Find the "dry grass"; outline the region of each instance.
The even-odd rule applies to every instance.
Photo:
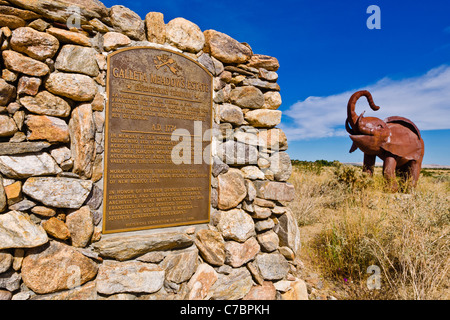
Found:
[[[345,293],[340,298],[359,299],[450,299],[450,283],[449,279],[450,259],[450,171],[427,170],[422,176],[416,189],[406,193],[388,193],[379,168],[373,178],[363,175],[360,168],[339,165],[335,167],[312,168],[303,166],[295,166],[290,181],[296,188],[296,199],[291,205],[301,227],[319,225],[314,234],[308,236],[307,243],[303,243],[304,254],[308,255],[308,259],[324,276],[343,288]],[[372,265],[378,266],[381,271],[381,290],[369,290],[367,286],[367,268]]]

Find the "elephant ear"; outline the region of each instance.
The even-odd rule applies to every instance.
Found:
[[[385,121],[390,129],[391,133],[387,140],[381,145],[381,148],[393,154],[409,160],[418,160],[421,158],[423,150],[423,145],[419,129],[416,126],[413,122],[405,118],[396,116],[385,119]]]

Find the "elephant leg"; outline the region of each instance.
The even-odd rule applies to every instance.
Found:
[[[364,154],[363,171],[364,172],[368,173],[372,176],[374,172],[374,168],[376,160],[376,155],[372,155]]]
[[[411,186],[414,188],[417,186],[417,183],[420,176],[421,168],[421,162],[417,161],[412,161],[409,168],[409,174]]]
[[[395,158],[393,157],[387,157],[384,162],[383,165],[383,175],[389,184],[389,186],[391,190],[391,192],[395,192],[394,193],[398,191],[398,184],[396,180],[396,168],[397,162]]]

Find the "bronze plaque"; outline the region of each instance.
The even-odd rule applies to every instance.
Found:
[[[106,111],[105,141],[104,204],[103,233],[110,233],[208,222],[210,213],[211,167],[210,152],[212,120],[212,76],[203,66],[183,55],[169,50],[144,47],[134,47],[117,51],[108,56],[107,87],[108,101]]]

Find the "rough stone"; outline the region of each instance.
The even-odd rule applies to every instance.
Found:
[[[74,288],[87,282],[95,277],[98,269],[96,263],[79,252],[74,248],[56,241],[51,241],[44,246],[32,249],[27,252],[22,265],[22,278],[26,286],[38,294],[45,294]]]
[[[5,272],[11,267],[13,260],[13,256],[8,251],[4,250],[0,250],[0,274]]]
[[[306,282],[300,279],[296,279],[296,281],[294,281],[290,284],[290,288],[286,292],[281,294],[282,300],[308,300],[308,295]]]
[[[47,233],[54,238],[61,240],[66,240],[70,238],[70,232],[66,224],[62,221],[54,217],[51,217],[51,218],[47,220],[42,222],[42,226]]]
[[[253,236],[243,243],[232,241],[227,241],[225,244],[226,259],[226,263],[230,265],[234,268],[240,267],[250,261],[253,260],[256,255],[260,251],[260,247],[257,240]]]
[[[166,29],[166,39],[169,44],[173,45],[179,49],[185,51],[196,53],[200,51],[204,47],[205,41],[205,36],[197,25],[183,18],[176,18],[168,22]]]
[[[205,299],[208,294],[210,289],[218,279],[218,275],[214,268],[209,265],[205,263],[201,263],[198,267],[196,271],[192,277],[189,281],[187,285],[188,294],[187,297],[188,300],[201,300]]]
[[[61,50],[56,59],[55,68],[61,71],[77,73],[85,74],[90,76],[95,77],[99,75],[99,67],[96,60],[96,52],[94,48],[90,48],[74,45],[64,45]]]
[[[46,140],[52,143],[59,142],[65,143],[69,142],[69,128],[66,122],[59,118],[43,115],[28,115],[25,122],[30,132],[27,137],[28,141],[39,140]]]
[[[114,261],[104,261],[104,263],[100,266],[97,278],[97,291],[102,294],[111,295],[111,294],[128,292],[145,293],[151,293],[156,292],[162,288],[164,281],[164,270],[159,266],[141,262],[130,261],[121,263]]]
[[[257,147],[246,144],[229,140],[217,146],[217,156],[225,163],[229,165],[243,165],[256,164],[258,157],[258,152]]]
[[[213,159],[212,172],[213,176],[216,177],[220,174],[225,173],[227,173],[229,169],[229,166],[226,164],[219,158],[215,156]]]
[[[20,181],[16,181],[16,182],[4,187],[4,189],[7,199],[8,205],[10,206],[16,203],[21,201],[23,199],[22,190],[22,182]]]
[[[278,218],[279,223],[279,227],[277,233],[280,239],[280,246],[286,246],[293,250],[293,252],[297,255],[301,247],[300,234],[297,221],[294,216],[291,210],[287,209],[285,214],[284,214]]]
[[[47,33],[37,31],[32,28],[28,27],[23,27],[17,29],[13,31],[10,41],[11,48],[16,51],[27,55],[34,59],[45,61],[45,59],[53,57],[59,48],[59,41],[53,36]]]
[[[220,220],[216,228],[221,232],[224,239],[233,240],[240,242],[244,242],[250,237],[255,235],[254,222],[250,215],[249,215],[240,209],[232,209],[234,210],[225,211],[221,212]]]
[[[150,12],[146,15],[145,20],[147,40],[150,42],[161,44],[164,44],[166,40],[166,26],[164,22],[164,15],[159,12]]]
[[[259,78],[261,78],[261,79],[273,82],[276,82],[278,78],[278,74],[277,73],[273,71],[269,71],[263,68],[260,68],[259,71]]]
[[[255,204],[253,204],[254,212],[250,215],[255,219],[266,219],[271,216],[271,212],[270,208],[261,207]]]
[[[250,111],[245,114],[245,120],[251,125],[258,128],[269,128],[273,127],[277,125],[281,122],[281,118],[282,112],[278,110],[260,109]]]
[[[103,45],[105,50],[108,51],[114,50],[120,47],[123,47],[128,45],[132,42],[131,41],[129,37],[123,34],[116,32],[109,32],[104,35],[104,41]]]
[[[217,281],[212,285],[206,298],[206,299],[219,300],[235,300],[242,299],[251,290],[253,281],[250,273],[245,266],[237,269],[233,269],[229,275],[219,274]]]
[[[71,108],[69,104],[63,99],[54,95],[47,91],[43,91],[38,93],[35,97],[27,96],[20,99],[20,103],[29,111],[36,114],[60,117],[66,117],[70,115]]]
[[[2,274],[0,274],[0,289],[5,289],[12,292],[17,290],[20,288],[21,276],[21,275],[13,270],[10,270]]]
[[[60,42],[65,43],[76,44],[78,45],[90,47],[91,46],[91,42],[90,42],[88,37],[83,34],[76,32],[74,32],[57,28],[50,28],[45,31],[57,38]]]
[[[17,72],[26,74],[32,76],[43,76],[49,73],[50,70],[48,66],[44,63],[31,58],[11,50],[5,50],[2,54],[5,65],[7,69]]]
[[[263,180],[264,178],[264,174],[258,167],[254,166],[246,166],[241,168],[242,173],[244,174],[244,178],[247,179],[254,180],[258,179]]]
[[[254,87],[250,86],[244,86],[242,87],[238,87],[232,90],[230,95],[230,99],[232,103],[238,106],[243,108],[256,109],[261,108],[264,104],[264,96],[262,92],[258,89]]]
[[[123,33],[128,36],[132,39],[137,40],[145,40],[145,27],[144,23],[138,14],[127,8],[121,5],[115,5],[110,8],[110,12],[111,22],[117,31]]]
[[[2,212],[6,209],[7,205],[7,199],[3,184],[3,178],[0,174],[0,212]]]
[[[285,258],[281,254],[277,253],[261,253],[256,256],[255,260],[255,264],[262,276],[266,280],[279,280],[284,278],[288,274],[289,270],[289,264]]]
[[[270,169],[274,174],[274,176],[275,180],[280,181],[287,181],[291,175],[292,171],[292,167],[291,160],[289,156],[286,152],[278,152],[273,154],[270,158]]]
[[[0,27],[8,27],[12,29],[20,28],[25,26],[26,25],[26,21],[21,18],[17,16],[4,14],[0,13]]]
[[[11,143],[13,142],[0,143],[0,155],[13,155],[27,153],[31,153],[38,152],[49,147],[51,145],[49,142],[45,142],[41,141],[43,142],[17,142]]]
[[[52,73],[45,82],[45,86],[47,90],[54,94],[69,98],[76,101],[91,101],[95,96],[97,92],[97,87],[94,80],[88,76],[79,74],[59,73]]]
[[[164,260],[160,265],[165,271],[165,279],[168,281],[179,284],[189,280],[197,269],[198,249],[191,249],[178,253],[172,253],[168,254]]]
[[[35,29],[35,30],[43,32],[44,31],[51,26],[50,25],[50,24],[45,21],[41,19],[37,19],[28,24],[28,27]]]
[[[38,226],[32,222],[29,216],[16,211],[10,211],[10,212],[0,215],[0,249],[17,248],[33,248],[47,243],[48,239],[46,232],[41,226]]]
[[[276,298],[276,294],[277,292],[273,283],[268,281],[264,281],[262,285],[258,286],[253,286],[246,296],[242,299],[245,300],[275,300]]]
[[[95,152],[95,125],[94,123],[91,105],[87,104],[83,104],[74,109],[69,124],[70,138],[73,163],[73,172],[79,175],[83,178],[89,179],[92,175],[93,167],[93,163]]]
[[[42,153],[12,155],[10,156],[4,155],[0,156],[0,171],[5,177],[16,179],[21,179],[33,176],[54,175],[62,172],[62,171],[50,155],[44,152],[40,152]]]
[[[120,235],[114,235],[107,237],[103,236],[101,240],[93,244],[94,248],[102,257],[115,259],[121,261],[132,259],[148,252],[162,250],[179,249],[188,247],[193,244],[193,239],[189,236],[183,233],[173,232],[167,232],[163,233],[150,234]]]
[[[236,126],[239,126],[243,124],[244,120],[244,116],[242,110],[242,109],[237,106],[230,104],[222,104],[219,109],[220,117],[221,121],[230,123]]]
[[[16,94],[16,90],[14,86],[7,83],[4,79],[0,79],[0,106],[5,106],[14,99]],[[2,127],[1,125],[0,128]]]
[[[257,235],[257,239],[261,247],[261,250],[265,252],[272,252],[276,250],[278,248],[279,244],[279,237],[274,231],[270,230],[263,233]]]
[[[6,1],[2,1],[0,8],[0,13],[8,15],[12,15],[20,17],[25,20],[31,20],[36,19],[40,17],[40,15],[28,10],[22,10],[14,7],[6,6],[4,5]]]
[[[222,236],[219,232],[213,230],[203,229],[197,232],[195,240],[195,243],[199,250],[200,254],[205,261],[212,265],[216,266],[220,266],[224,264],[226,256],[225,251],[225,244],[224,240]]]
[[[86,247],[90,240],[94,231],[93,216],[89,207],[90,206],[84,206],[70,213],[66,217],[66,224],[70,232],[71,238],[71,242],[72,246],[82,248]]]
[[[245,45],[240,43],[226,34],[213,30],[204,30],[205,42],[205,46],[203,50],[211,55],[220,61],[224,63],[245,63],[250,59],[252,55],[252,51],[249,47]]]
[[[0,301],[5,300],[11,300],[12,296],[12,293],[6,290],[0,290]]]
[[[24,199],[14,204],[9,206],[10,211],[11,210],[22,211],[26,211],[30,209],[36,205],[36,203],[28,199]]]
[[[31,209],[31,211],[34,215],[35,214],[45,217],[52,217],[56,215],[56,211],[54,209],[45,207],[43,206],[36,206]]]
[[[275,129],[264,130],[260,130],[257,135],[258,135],[258,138],[260,146],[268,149],[275,150],[285,150],[288,148],[287,139],[285,134],[282,130],[278,128],[273,128]]]
[[[21,95],[25,94],[33,96],[37,94],[42,81],[41,80],[40,78],[24,76],[22,76],[19,80],[19,82],[17,88],[17,94]]]
[[[18,130],[17,126],[14,120],[13,119],[6,115],[0,115],[0,137],[6,137],[13,136]]]
[[[258,232],[266,231],[267,230],[272,229],[275,225],[274,221],[271,219],[263,219],[265,220],[260,220],[256,222],[255,223],[255,230]]]
[[[24,193],[34,199],[41,202],[45,205],[51,207],[76,209],[80,208],[85,201],[91,190],[93,185],[91,181],[71,178],[55,177],[32,177],[27,179],[22,188]]]
[[[275,110],[279,108],[280,107],[282,103],[281,94],[277,91],[269,91],[265,93],[264,94],[264,104],[261,108]]]
[[[33,296],[30,300],[60,300],[58,301],[65,300],[97,300],[98,298],[96,287],[96,281],[91,281],[82,286],[77,287],[73,289],[68,290],[59,292],[42,295],[37,295]]]
[[[263,90],[267,90],[280,91],[280,87],[277,83],[269,82],[259,79],[251,78],[247,78],[243,80],[242,84],[246,86],[253,86]]]
[[[277,71],[279,67],[279,63],[277,59],[274,57],[258,54],[254,54],[249,61],[248,60],[247,66],[257,68],[263,68],[269,71]]]
[[[269,181],[255,181],[255,186],[257,190],[257,196],[261,198],[269,200],[286,201],[293,201],[295,196],[295,191],[294,186],[288,183]]]
[[[231,169],[226,173],[218,176],[218,208],[222,210],[227,210],[236,207],[245,197],[247,193],[244,177],[240,171],[236,169]]]

